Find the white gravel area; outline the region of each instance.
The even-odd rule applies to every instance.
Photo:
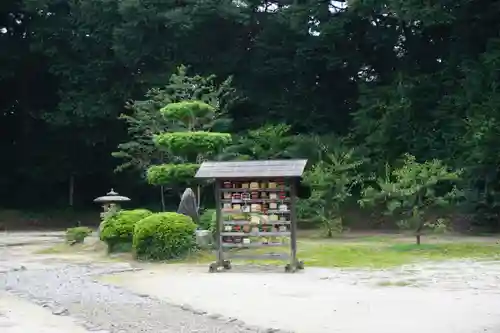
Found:
[[[0,237],[0,292],[33,304],[35,308],[51,314],[54,318],[74,318],[75,324],[85,332],[114,333],[253,333],[269,332],[268,328],[250,327],[235,319],[216,318],[188,308],[174,305],[158,299],[134,293],[119,287],[107,285],[96,280],[99,275],[133,270],[129,264],[109,262],[105,263],[59,261],[56,257],[40,256],[32,254],[33,235],[25,236],[18,234],[16,236]],[[81,333],[76,330],[67,329],[62,332],[55,330],[51,331],[52,327],[46,320],[31,323],[38,328],[32,330],[29,325],[9,333]],[[12,328],[15,322],[19,322],[20,316],[17,311],[11,311],[8,318],[5,314],[2,324]],[[0,326],[0,333],[7,332]],[[25,320],[29,320],[29,315],[24,315]],[[57,242],[56,238],[50,241]]]
[[[311,267],[298,274],[284,274],[282,270],[257,268],[234,268],[232,272],[208,274],[206,265],[197,267],[179,266],[157,266],[153,269],[121,274],[104,280],[143,294],[154,295],[171,303],[188,304],[195,309],[237,318],[251,324],[304,333],[422,333],[459,333],[500,332],[500,262],[454,261],[436,264],[424,264],[383,271],[320,269]]]
[[[67,317],[55,316],[47,309],[40,307],[29,302],[9,295],[0,291],[0,332],[5,333],[87,333],[88,331],[77,324],[74,319]]]
[[[91,331],[103,331],[117,333],[168,333],[189,332],[208,333],[217,332],[222,333],[265,332],[265,329],[251,328],[243,326],[238,322],[229,322],[208,317],[200,313],[195,313],[154,298],[146,297],[121,288],[103,284],[95,280],[98,275],[102,274],[119,272],[130,268],[122,267],[118,264],[96,265],[70,264],[55,264],[48,269],[32,268],[28,265],[23,269],[0,273],[0,288],[12,294],[48,308],[56,314],[70,315],[78,320],[82,326]]]
[[[73,262],[52,256],[32,255],[34,247],[61,241],[61,234],[20,234],[0,236],[0,333],[78,333],[82,332],[117,333],[233,333],[278,332],[321,333],[500,333],[500,262],[465,260],[421,264],[385,270],[325,269],[309,267],[295,274],[285,274],[282,267],[234,267],[232,271],[214,274],[207,273],[207,266],[163,265],[141,264],[142,270],[135,270],[127,263],[82,261]]]

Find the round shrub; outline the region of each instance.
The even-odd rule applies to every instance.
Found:
[[[187,254],[196,244],[195,235],[196,225],[190,217],[184,215],[171,212],[165,213],[156,213],[138,222],[135,227],[133,242],[133,246],[137,259],[158,260],[167,260],[181,257]]]
[[[130,249],[133,239],[134,230],[136,223],[152,214],[151,211],[144,209],[136,209],[134,210],[121,210],[105,219],[102,228],[100,235],[101,240],[107,243],[109,252],[113,252],[113,251]]]
[[[76,227],[72,228],[68,228],[66,231],[65,239],[68,244],[72,244],[83,243],[86,237],[92,234],[92,229],[91,229],[87,227]]]

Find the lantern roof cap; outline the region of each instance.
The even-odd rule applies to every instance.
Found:
[[[101,196],[95,199],[94,198],[94,202],[99,203],[104,203],[123,202],[130,201],[131,199],[125,196],[120,195],[112,189],[104,196]]]

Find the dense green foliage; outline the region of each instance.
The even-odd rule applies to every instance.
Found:
[[[135,254],[138,259],[161,260],[166,260],[179,258],[187,254],[190,250],[194,249],[196,244],[195,235],[196,226],[190,218],[184,215],[170,212],[166,213],[156,213],[142,220],[136,224],[133,239],[133,246]]]
[[[100,239],[108,245],[108,252],[115,252],[119,250],[129,249],[131,244],[132,244],[135,226],[137,223],[152,214],[149,210],[143,209],[137,209],[133,210],[121,210],[104,220],[100,235]]]
[[[386,163],[398,169],[402,154],[409,153],[419,162],[437,159],[454,170],[463,169],[460,186],[464,189],[464,213],[472,215],[475,224],[497,228],[500,220],[500,154],[495,150],[500,144],[500,97],[498,68],[500,64],[500,4],[487,0],[391,1],[271,1],[265,0],[221,1],[45,0],[2,0],[0,6],[0,130],[3,155],[13,157],[0,166],[0,202],[6,207],[60,206],[89,204],[111,184],[119,184],[119,192],[132,195],[138,204],[157,200],[158,192],[145,182],[146,170],[152,165],[184,163],[185,159],[155,145],[151,138],[160,133],[190,131],[226,132],[234,134],[233,145],[213,158],[230,159],[307,157],[315,161],[323,159],[317,144],[327,137],[341,138],[368,160],[359,170],[363,177],[383,176]],[[200,111],[196,122],[172,116],[172,107],[180,112],[184,106]],[[128,172],[113,173],[117,167]]]
[[[183,164],[171,164],[155,165],[150,167],[147,172],[147,179],[149,183],[154,185],[169,184],[179,184],[177,183],[188,184],[192,181],[195,174],[199,167],[199,164],[193,164],[185,163]]]
[[[216,110],[214,107],[202,101],[180,101],[182,102],[170,103],[164,107],[159,110],[164,117],[168,119],[172,119],[179,122],[183,124],[188,131],[192,131],[196,129],[200,123],[198,120],[207,118],[210,114],[215,112]]]
[[[213,233],[215,233],[216,221],[216,210],[214,209],[206,209],[200,216],[200,228],[204,230],[209,230]]]
[[[189,156],[194,154],[196,157],[199,152],[215,152],[219,151],[224,147],[231,143],[231,135],[227,133],[207,132],[197,131],[195,132],[189,132],[167,133],[157,135],[154,140],[157,145],[166,147],[173,154],[179,155],[184,154]]]
[[[65,239],[67,243],[72,244],[83,243],[86,237],[87,237],[92,234],[93,230],[87,227],[75,227],[73,228],[69,228],[66,230]]]

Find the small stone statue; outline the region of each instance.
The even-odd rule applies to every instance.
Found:
[[[198,205],[197,207],[196,197],[192,189],[191,188],[187,188],[184,192],[181,197],[181,200],[178,208],[177,213],[185,215],[191,217],[193,221],[197,224],[199,224]]]

